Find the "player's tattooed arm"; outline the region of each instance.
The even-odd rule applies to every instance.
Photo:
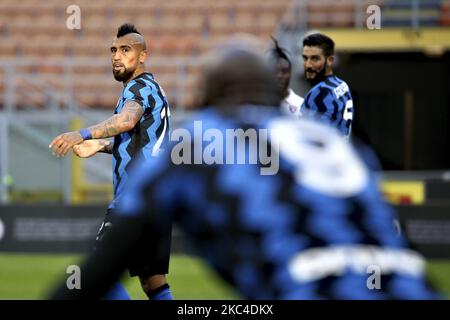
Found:
[[[121,112],[102,122],[96,125],[89,127],[88,129],[91,133],[93,139],[98,139],[116,136],[121,133],[126,132],[134,128],[144,114],[144,111],[142,107],[138,102],[134,101],[128,101],[124,106]]]
[[[132,129],[140,120],[144,113],[143,109],[139,103],[135,101],[128,101],[124,106],[121,112],[98,124],[87,128],[90,131],[92,139],[99,139],[111,137],[118,135],[123,132],[126,132]],[[61,156],[65,156],[70,149],[79,144],[90,140],[84,140],[79,131],[72,131],[60,135],[53,139],[48,147],[53,148],[53,155]],[[81,151],[86,148],[84,146],[79,150],[74,150],[75,154],[81,157],[88,157],[100,151],[96,148],[100,146],[97,142],[87,143],[88,152]],[[102,146],[105,148],[105,152],[109,152],[111,147],[107,146]]]

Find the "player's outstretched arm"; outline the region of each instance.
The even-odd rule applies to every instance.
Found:
[[[93,140],[86,140],[79,144],[74,146],[73,149],[74,154],[81,158],[88,158],[94,155],[98,152],[108,153],[112,154],[113,142],[103,139],[95,139]]]
[[[64,133],[53,139],[48,147],[53,148],[53,155],[61,156],[65,156],[70,149],[88,139],[99,139],[111,137],[130,130],[138,123],[144,112],[142,107],[137,101],[127,101],[125,104],[121,112],[98,124],[82,130],[87,137],[76,131]]]
[[[121,133],[126,132],[132,129],[137,124],[144,113],[142,106],[136,101],[129,101],[125,103],[125,104],[121,112],[102,122],[96,125],[87,128],[90,132],[93,139],[99,139],[111,137],[115,136]]]
[[[52,156],[58,155],[56,157],[65,156],[68,151],[75,145],[80,143],[83,142],[83,138],[80,133],[76,131],[74,131],[65,133],[59,135],[53,139],[49,146],[49,148],[53,148]]]

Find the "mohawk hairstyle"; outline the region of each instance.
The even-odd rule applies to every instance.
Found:
[[[136,33],[141,35],[133,24],[125,23],[118,28],[118,31],[116,37],[118,38],[126,35],[132,33]]]
[[[287,61],[291,69],[292,65],[291,61],[289,57],[289,52],[284,48],[279,46],[278,40],[272,36],[271,37],[272,41],[273,39],[274,44],[274,48],[270,49],[269,52],[272,57],[278,59],[283,59]]]

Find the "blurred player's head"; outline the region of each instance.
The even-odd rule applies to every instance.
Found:
[[[209,105],[230,107],[247,104],[279,106],[281,99],[272,70],[264,56],[263,44],[255,38],[249,35],[240,34],[232,37],[219,45],[209,53],[204,62],[203,69],[203,105]]]
[[[112,42],[111,47],[111,60],[113,68],[113,75],[116,80],[126,83],[130,80],[144,71],[144,64],[147,54],[145,39],[137,30],[135,26],[131,24],[123,24],[119,28],[116,36]]]
[[[274,38],[272,38],[274,42],[274,47],[269,50],[270,59],[274,69],[275,69],[275,73],[278,86],[280,93],[283,98],[288,95],[288,89],[290,81],[292,64],[289,58],[287,50],[279,46],[278,41]]]
[[[307,81],[314,85],[320,82],[327,76],[333,73],[334,53],[334,41],[330,38],[320,33],[315,33],[304,37],[302,55],[303,60],[305,77]]]

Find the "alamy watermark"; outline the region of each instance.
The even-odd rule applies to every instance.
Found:
[[[81,270],[79,266],[77,265],[69,265],[66,270],[66,273],[71,275],[67,278],[66,283],[66,285],[69,290],[77,289],[81,289]]]
[[[377,290],[381,289],[381,276],[382,272],[381,271],[381,267],[377,265],[369,265],[366,269],[366,274],[370,274],[367,279],[366,283],[367,289],[372,290],[377,289]]]
[[[223,131],[213,128],[203,129],[202,121],[194,121],[193,138],[190,131],[183,128],[175,129],[172,133],[170,137],[171,142],[177,142],[173,147],[171,151],[171,160],[175,165],[186,164],[205,164],[209,165],[220,164],[260,164],[260,175],[273,175],[277,173],[279,169],[279,147],[277,143],[268,143],[270,132],[268,129],[261,129],[249,128],[245,130],[241,128],[233,129],[227,129]]]
[[[366,10],[366,14],[370,15],[366,18],[366,27],[370,30],[377,30],[381,29],[381,8],[377,5],[369,5]]]
[[[66,13],[70,15],[66,18],[66,25],[67,29],[72,30],[77,29],[77,30],[81,29],[81,10],[79,6],[77,5],[71,4],[73,5],[69,5],[66,9]]]
[[[77,30],[81,29],[81,8],[77,5],[73,4],[66,7],[66,13],[69,15],[66,20],[66,25],[67,29],[72,30],[77,29]],[[370,30],[377,30],[381,29],[381,10],[380,6],[376,5],[369,5],[366,9],[366,14],[369,15],[366,20],[366,27]]]

